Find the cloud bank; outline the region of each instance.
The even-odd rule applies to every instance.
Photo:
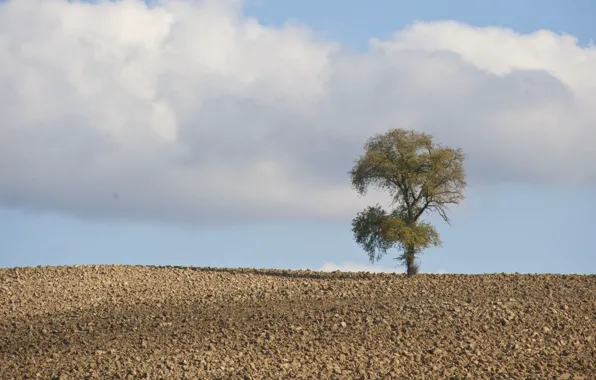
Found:
[[[315,270],[326,272],[332,272],[338,270],[342,272],[359,272],[382,273],[404,273],[404,269],[402,268],[385,267],[377,265],[369,264],[362,264],[350,262],[346,262],[342,264],[338,264],[330,262],[325,262],[321,268]],[[428,272],[420,271],[420,273],[429,273],[442,274],[446,273],[445,269],[440,269],[435,272]]]
[[[467,168],[471,183],[488,185],[519,181],[549,185],[596,186],[596,107],[596,47],[580,47],[573,37],[542,31],[525,35],[498,27],[477,28],[455,22],[416,23],[397,32],[387,40],[371,39],[367,53],[347,53],[338,41],[323,40],[304,25],[265,26],[243,14],[241,1],[165,1],[149,6],[139,0],[87,3],[62,0],[16,0],[0,3],[0,207],[60,212],[80,217],[106,217],[184,221],[199,223],[301,219],[345,219],[371,200],[359,199],[350,187],[347,173],[367,137],[397,126],[433,133],[442,143],[463,148],[468,155]]]

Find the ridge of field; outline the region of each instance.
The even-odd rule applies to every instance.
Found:
[[[170,379],[235,378],[258,379],[286,378],[353,379],[397,378],[419,379],[463,378],[596,379],[596,275],[514,274],[459,275],[455,274],[423,274],[410,278],[402,274],[327,272],[295,270],[90,265],[69,267],[0,268],[0,379],[47,379],[128,378]]]

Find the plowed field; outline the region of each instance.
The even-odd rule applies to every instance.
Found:
[[[501,379],[596,379],[596,275],[480,275],[422,274],[412,278],[399,274],[337,273],[267,270],[123,266],[80,266],[0,269],[0,379],[138,379],[279,379],[366,379],[387,378],[422,379]]]

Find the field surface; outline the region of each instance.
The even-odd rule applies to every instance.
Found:
[[[596,275],[419,275],[411,279],[397,274],[327,273],[304,271],[123,266],[80,266],[0,269],[0,379],[138,379],[275,379],[279,378],[326,379],[451,379],[596,379]]]

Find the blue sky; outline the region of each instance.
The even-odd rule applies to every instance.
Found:
[[[370,0],[366,3],[352,0],[345,1],[333,0],[322,2],[311,0],[297,2],[289,0],[270,1],[265,0],[250,2],[246,10],[247,14],[257,17],[265,22],[277,25],[283,24],[287,20],[298,20],[355,49],[366,49],[369,37],[386,37],[396,30],[415,21],[455,20],[477,26],[500,26],[513,29],[523,33],[530,33],[542,29],[546,29],[559,33],[567,33],[579,38],[581,44],[588,44],[594,37],[594,27],[590,20],[590,15],[596,11],[596,4],[589,0],[575,0],[571,2],[559,0],[529,0],[521,2],[513,0],[493,1],[458,0],[448,1],[431,0],[405,1]]]
[[[144,109],[120,123],[144,97],[144,78],[128,77],[111,91],[91,96],[89,79],[73,91],[71,85],[88,70],[105,70],[94,76],[112,84],[114,62],[92,55],[102,33],[120,33],[105,17],[91,29],[77,24],[68,7],[49,9],[28,0],[40,22],[26,32],[18,28],[20,11],[0,7],[0,20],[17,20],[0,28],[0,41],[29,41],[31,48],[48,45],[68,56],[72,45],[58,41],[62,33],[92,41],[75,45],[91,58],[78,65],[68,63],[64,72],[81,74],[62,83],[57,73],[52,50],[38,48],[30,72],[0,70],[0,96],[5,108],[0,110],[0,144],[7,144],[0,159],[0,267],[85,264],[132,264],[270,268],[385,269],[397,266],[390,255],[372,267],[351,236],[350,219],[363,204],[349,188],[348,171],[367,135],[408,122],[470,152],[467,164],[471,184],[465,204],[451,211],[451,227],[432,216],[443,241],[443,248],[428,249],[420,259],[423,272],[473,273],[502,272],[539,273],[596,273],[596,244],[591,233],[596,232],[596,176],[590,163],[594,157],[588,137],[595,136],[594,115],[587,106],[596,86],[594,79],[576,80],[572,70],[558,71],[570,48],[564,46],[527,64],[542,80],[524,79],[530,88],[517,102],[509,77],[495,75],[502,66],[482,61],[482,54],[467,50],[462,36],[476,31],[463,27],[451,41],[435,42],[452,24],[431,24],[403,43],[412,51],[419,42],[423,51],[439,46],[456,52],[477,66],[465,80],[484,80],[476,93],[453,100],[423,96],[420,111],[411,105],[394,114],[386,96],[372,99],[343,94],[379,92],[393,96],[393,88],[366,87],[372,82],[408,86],[399,74],[384,81],[375,67],[398,64],[370,53],[368,39],[391,40],[393,33],[417,21],[453,20],[464,26],[508,28],[525,35],[542,29],[577,36],[580,49],[586,49],[596,30],[591,15],[596,13],[596,4],[589,1],[420,1],[412,2],[378,1],[249,1],[242,14],[230,17],[240,24],[247,17],[256,17],[263,27],[286,32],[272,35],[262,46],[234,44],[231,51],[247,51],[250,58],[219,72],[218,62],[233,62],[234,52],[222,61],[210,61],[215,54],[184,55],[185,77],[172,71],[160,77],[158,99],[180,100],[181,83],[191,82],[206,89],[200,106],[152,108],[151,118],[139,124],[169,125],[172,113],[179,126],[174,138],[169,130],[158,131],[185,148],[184,168],[191,167],[198,182],[186,182],[180,167],[163,164],[174,160],[162,145],[146,143],[140,131],[126,128],[150,112]],[[328,41],[340,46],[346,57],[339,58],[334,70],[347,73],[328,89],[320,90],[310,74],[327,66],[308,66],[313,62],[323,62]],[[501,127],[512,113],[518,121],[538,117],[529,111],[543,107],[560,110],[560,122],[540,128],[540,120]],[[248,184],[242,175],[249,169],[233,169],[232,154],[237,154],[239,163],[264,155],[269,166],[258,166],[263,179]],[[348,119],[376,124],[370,129],[341,130],[343,107],[358,108]],[[127,149],[112,156],[100,156],[114,148],[92,127],[110,124],[109,134]],[[312,36],[307,38],[283,27],[287,19],[312,28]],[[297,43],[287,57],[253,58],[275,49]],[[156,36],[160,20],[143,21],[139,36]],[[50,45],[44,39],[58,18],[65,26]],[[125,20],[140,20],[141,10],[113,8]],[[499,65],[523,66],[504,50],[499,53]],[[472,125],[481,122],[493,129],[481,133],[451,125]],[[123,49],[130,43],[122,33],[109,42]],[[449,55],[423,64],[427,65],[454,65]],[[180,21],[196,40],[204,29],[191,29],[191,21]],[[43,83],[35,92],[24,92],[33,77]],[[172,63],[157,54],[139,61],[161,60],[159,67]],[[181,37],[172,48],[199,45]],[[267,194],[282,177],[285,191]],[[183,119],[201,127],[182,133]],[[264,129],[269,123],[288,125],[283,131]],[[206,37],[200,37],[200,46],[220,46]],[[294,70],[286,71],[276,61],[296,63]],[[207,169],[222,164],[221,179]],[[463,109],[456,112],[438,110],[445,104]],[[140,65],[131,71],[145,73],[155,69]],[[64,103],[39,93],[64,95]],[[12,64],[25,57],[25,52],[9,57]],[[209,74],[192,70],[206,62]],[[320,140],[326,142],[320,150],[308,150]],[[84,15],[92,20],[100,9],[92,9]],[[92,106],[104,102],[107,108],[95,112]],[[574,96],[558,90],[562,82]],[[331,125],[320,126],[311,120],[326,120]],[[421,87],[405,90],[406,99]],[[459,75],[446,85],[458,87]],[[215,9],[224,20],[229,10]],[[135,57],[114,49],[115,56]],[[237,125],[250,124],[248,133]],[[223,148],[234,152],[219,157]],[[324,99],[310,109],[313,99]],[[450,125],[441,130],[432,123]],[[224,104],[212,105],[230,95]],[[485,79],[483,70],[494,70]],[[224,140],[231,134],[240,140]],[[522,47],[531,50],[531,40]],[[307,82],[302,92],[295,88]]]

